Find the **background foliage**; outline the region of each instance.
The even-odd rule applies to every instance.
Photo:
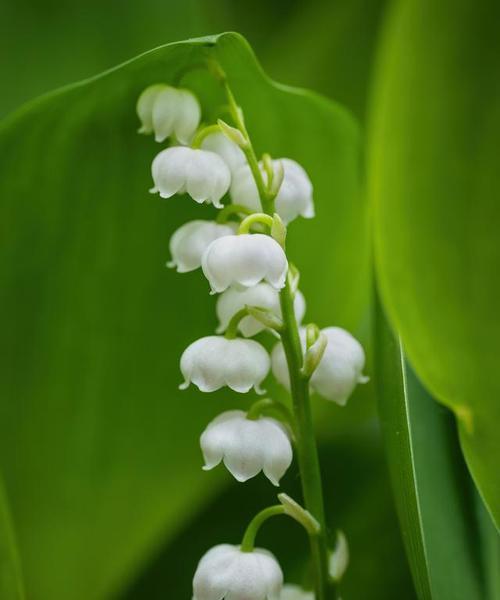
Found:
[[[479,337],[472,353],[470,330],[489,331],[497,298],[489,292],[497,259],[494,164],[498,85],[491,75],[497,65],[493,2],[466,3],[401,2],[390,8],[381,0],[262,2],[144,0],[140,3],[7,0],[1,4],[0,69],[3,82],[0,115],[41,92],[96,73],[156,45],[222,30],[238,30],[249,39],[267,73],[279,80],[319,90],[347,107],[361,122],[361,132],[347,112],[313,95],[293,94],[271,87],[242,49],[226,53],[227,71],[234,75],[259,148],[302,160],[315,181],[319,220],[291,226],[291,252],[303,272],[309,318],[350,328],[368,345],[373,382],[357,391],[345,410],[315,401],[332,529],[341,525],[350,540],[353,558],[341,592],[345,598],[414,598],[413,585],[423,599],[499,598],[498,538],[463,463],[452,416],[436,403],[411,371],[408,396],[401,395],[402,360],[379,310],[374,346],[370,339],[372,289],[362,147],[368,113],[371,131],[369,185],[376,226],[376,257],[390,321],[397,324],[417,373],[437,397],[453,407],[455,397],[435,384],[429,369],[449,377],[463,376],[471,403],[498,408],[494,377],[480,377],[484,352],[491,372],[496,353],[489,336]],[[234,396],[177,392],[179,354],[188,342],[214,327],[213,307],[199,274],[179,277],[163,268],[170,232],[200,211],[187,203],[164,203],[148,196],[149,162],[157,147],[135,134],[134,99],[143,86],[172,72],[191,52],[183,48],[143,58],[101,81],[38,104],[4,126],[0,146],[2,177],[2,354],[0,425],[0,462],[7,490],[0,503],[0,589],[7,598],[40,599],[189,598],[192,572],[201,553],[216,542],[238,540],[245,518],[273,500],[274,492],[260,477],[240,487],[221,470],[202,474],[197,438],[207,421],[221,409],[234,406]],[[277,552],[289,578],[299,582],[306,545],[301,532],[277,521],[263,531],[262,543]],[[478,459],[490,472],[479,476],[496,494],[498,450],[492,437]],[[403,540],[400,535],[383,456],[375,400],[377,390]],[[449,318],[449,332],[462,331],[461,346],[436,337],[437,328],[424,326]],[[473,275],[475,290],[485,290],[471,306],[463,301],[458,312],[449,308],[468,296],[463,284]],[[189,82],[213,105],[218,92],[195,76]],[[283,486],[299,495],[296,471],[292,468]],[[483,269],[467,262],[479,240]],[[470,229],[471,196],[483,218]],[[412,233],[411,244],[401,244],[400,219]],[[446,353],[463,347],[467,353],[455,364]],[[431,319],[408,324],[412,308]],[[440,350],[431,357],[417,348],[418,342]],[[478,129],[469,117],[471,108],[485,123]],[[415,160],[429,163],[415,179]],[[467,167],[479,151],[481,170]],[[455,253],[468,234],[465,255]],[[451,284],[441,273],[461,274]],[[403,542],[408,553],[414,585],[404,555]],[[436,255],[449,260],[434,269]],[[460,165],[461,183],[451,186]]]

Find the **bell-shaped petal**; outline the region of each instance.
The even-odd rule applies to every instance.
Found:
[[[201,110],[200,105],[195,95],[189,90],[167,86],[158,93],[152,105],[152,122],[156,142],[162,142],[173,134],[181,144],[189,144],[200,122],[201,116]]]
[[[201,145],[202,149],[208,150],[217,154],[225,161],[232,173],[233,173],[240,167],[246,164],[246,159],[244,154],[240,147],[221,133],[213,133],[207,136],[203,141]]]
[[[176,194],[188,193],[197,203],[211,203],[219,209],[223,206],[220,200],[228,190],[231,178],[229,169],[224,161],[216,154],[210,151],[179,146],[169,148],[159,153],[154,159],[152,165],[152,174],[154,186],[150,191],[154,193],[158,192],[162,198],[168,198]]]
[[[204,470],[211,470],[222,461],[234,477],[240,482],[244,482],[253,477],[262,471],[274,485],[278,486],[280,480],[292,462],[293,454],[290,439],[284,427],[277,420],[267,417],[260,417],[256,419],[248,419],[244,411],[235,410],[222,413],[207,426],[200,439],[200,443],[205,462]]]
[[[146,88],[139,97],[136,107],[137,114],[141,122],[141,126],[138,131],[139,133],[146,134],[151,134],[153,131],[153,106],[159,94],[168,88],[168,86],[164,84],[155,84]]]
[[[219,296],[216,306],[216,311],[219,322],[217,332],[221,333],[225,331],[232,317],[240,310],[246,306],[253,306],[269,310],[277,317],[281,317],[281,310],[279,296],[279,292],[268,283],[262,282],[252,287],[246,288],[240,288],[230,287]],[[265,325],[251,316],[246,316],[239,322],[239,331],[246,337],[251,337],[265,329]],[[294,302],[295,315],[298,323],[301,323],[305,313],[305,300],[303,294],[299,291],[297,291]]]
[[[221,237],[235,234],[234,226],[227,224],[219,224],[213,221],[195,220],[185,224],[175,231],[170,240],[169,246],[172,259],[166,264],[170,267],[174,267],[181,273],[193,271],[201,266],[201,260],[203,254],[212,241]]]
[[[303,590],[301,587],[293,584],[285,584],[282,589],[280,600],[314,600],[314,593],[312,592]]]
[[[193,600],[279,600],[283,579],[283,574],[275,557],[270,552],[256,547],[252,552],[242,552],[239,547],[227,544],[222,544],[212,548],[201,558],[193,579]]]
[[[264,280],[271,284],[275,289],[281,289],[285,284],[285,279],[288,267],[287,258],[282,248],[272,237],[262,234],[243,234],[239,235],[223,237],[211,243],[202,258],[202,269],[210,284],[213,293],[219,293],[225,291],[230,285],[239,285],[245,287],[251,287]]]
[[[270,368],[270,358],[263,346],[256,341],[238,338],[234,339],[227,339],[222,336],[208,336],[197,340],[187,347],[181,357],[180,368],[185,380],[180,388],[185,390],[191,382],[204,392],[212,392],[226,385],[237,392],[246,393],[253,387],[257,392],[261,393],[260,385],[267,375]]]
[[[310,380],[312,390],[327,399],[335,402],[343,407],[358,383],[366,383],[369,379],[362,374],[365,362],[365,355],[361,344],[346,330],[336,327],[329,327],[322,330],[328,341],[324,354]],[[272,371],[277,380],[289,390],[289,377],[287,364],[282,344],[278,342],[272,352]],[[306,340],[305,330],[301,330],[300,335],[303,347],[305,350]]]
[[[276,173],[280,161],[284,171],[284,177],[275,202],[275,210],[286,224],[298,217],[311,218],[315,215],[312,193],[313,189],[312,184],[306,172],[297,162],[286,158],[273,161],[273,168]],[[262,210],[258,191],[252,174],[248,165],[244,165],[236,170],[233,175],[230,191],[231,198],[233,203],[243,205],[257,213]],[[267,182],[267,176],[262,163],[258,163],[264,178]]]

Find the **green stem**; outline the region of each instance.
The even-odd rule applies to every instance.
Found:
[[[289,277],[287,277],[286,284],[279,294],[284,328],[281,335],[289,372],[296,428],[296,446],[305,507],[319,523],[320,529],[317,535],[309,535],[314,573],[315,600],[337,600],[335,585],[328,573],[328,552],[326,534],[326,523],[320,467],[311,410],[309,394],[309,382],[302,374],[303,355],[294,308],[294,295]],[[249,142],[245,153],[260,196],[263,212],[272,217],[274,213],[274,200],[276,193],[270,198],[270,193],[265,184],[240,110],[225,77],[219,76],[225,88],[232,116],[237,126]]]
[[[280,301],[284,326],[281,336],[289,370],[291,389],[296,426],[296,443],[305,507],[318,521],[321,529],[318,535],[310,537],[311,551],[313,560],[315,576],[315,588],[316,600],[334,600],[336,596],[335,587],[330,579],[328,571],[328,553],[326,535],[326,524],[320,468],[310,404],[308,379],[304,378],[301,372],[303,356],[293,303],[293,296],[288,278],[286,284],[280,294]]]
[[[240,548],[242,552],[251,552],[254,550],[255,540],[257,534],[260,528],[265,521],[273,516],[285,514],[285,510],[284,506],[280,504],[280,505],[271,506],[263,510],[256,515],[249,524],[244,534]]]
[[[247,215],[253,214],[252,210],[242,205],[236,204],[229,204],[219,211],[218,216],[217,214],[216,222],[220,224],[224,224],[228,221],[230,216],[236,215],[238,216],[242,214]]]
[[[248,316],[248,311],[246,307],[236,312],[231,319],[225,331],[224,336],[228,339],[233,339],[237,337],[238,333],[238,327],[242,319]]]
[[[238,234],[245,234],[249,233],[251,228],[253,224],[257,223],[261,223],[269,227],[270,232],[274,223],[273,217],[267,214],[263,213],[255,213],[246,217],[241,223],[238,230]]]
[[[197,132],[190,146],[194,149],[199,149],[204,139],[210,135],[217,133],[221,133],[220,125],[212,124],[214,125],[209,125],[202,128]]]
[[[247,142],[246,146],[242,148],[256,184],[261,202],[262,210],[266,213],[272,215],[274,212],[274,200],[277,194],[270,191],[267,184],[264,180],[256,155],[245,124],[241,110],[237,103],[225,77],[222,81],[228,101],[230,112],[236,127],[241,131]]]

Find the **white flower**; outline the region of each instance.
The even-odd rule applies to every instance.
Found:
[[[284,158],[280,160],[283,166],[284,172],[284,178],[275,201],[275,207],[276,211],[285,223],[289,223],[299,215],[305,218],[311,218],[315,216],[312,194],[313,190],[311,181],[303,168],[296,162],[290,159]],[[248,165],[244,165],[234,172],[230,192],[233,203],[243,205],[256,212],[262,211],[258,190],[250,169]],[[266,181],[267,177],[261,161],[259,165]],[[276,172],[278,160],[273,160],[273,168]]]
[[[168,148],[162,151],[154,158],[152,165],[152,174],[154,186],[150,191],[154,193],[158,192],[162,198],[168,198],[176,194],[188,193],[197,203],[210,202],[219,209],[223,206],[220,200],[228,190],[231,178],[229,169],[224,161],[216,154],[209,151],[180,146]]]
[[[275,557],[270,552],[256,547],[252,552],[242,552],[239,547],[227,544],[221,544],[210,549],[200,560],[193,581],[193,600],[279,600],[283,579],[282,571]]]
[[[200,443],[205,462],[204,470],[211,470],[222,461],[233,476],[240,482],[244,482],[263,471],[267,478],[276,486],[292,462],[293,453],[289,437],[284,427],[277,420],[267,417],[260,417],[254,420],[248,419],[246,413],[240,410],[234,410],[222,413],[209,424],[201,436]]]
[[[252,287],[240,289],[231,287],[224,291],[217,300],[216,311],[219,322],[217,333],[221,333],[225,331],[231,319],[236,313],[247,305],[267,309],[277,316],[281,318],[281,310],[278,291],[267,283],[262,282]],[[239,322],[239,329],[245,337],[251,337],[256,334],[265,329],[265,325],[260,322],[251,316],[246,316]],[[294,304],[296,319],[300,323],[305,315],[305,299],[301,292],[297,291],[295,298]]]
[[[170,240],[169,246],[172,259],[166,265],[170,267],[176,267],[177,271],[181,273],[192,271],[200,267],[202,256],[206,249],[210,244],[214,240],[227,235],[234,235],[235,231],[231,225],[221,224],[211,221],[199,220],[195,220],[186,223],[174,232]]]
[[[197,340],[187,347],[181,357],[180,368],[185,380],[179,389],[186,389],[192,381],[202,392],[212,392],[226,385],[237,392],[246,393],[253,387],[261,394],[260,385],[267,375],[270,368],[270,359],[266,350],[257,341],[238,338],[228,339],[222,336],[208,336]]]
[[[285,584],[282,589],[280,600],[314,600],[314,593],[312,592],[305,591],[300,587],[296,585],[290,584]]]
[[[220,238],[211,243],[202,258],[202,269],[210,284],[213,293],[219,293],[236,284],[245,287],[252,287],[262,280],[267,280],[275,289],[281,289],[285,284],[285,279],[288,267],[287,258],[281,246],[272,237],[262,234],[243,234]]]
[[[235,143],[229,139],[222,133],[212,133],[203,140],[201,146],[203,149],[211,151],[219,155],[226,163],[232,173],[247,162],[244,154],[240,148]]]
[[[366,383],[369,379],[361,374],[365,363],[365,357],[363,349],[359,343],[349,332],[337,327],[329,327],[322,330],[328,341],[324,354],[310,381],[312,390],[327,399],[333,401],[342,406],[346,404],[347,400],[353,391],[357,383]],[[289,388],[289,375],[285,356],[282,344],[278,343],[272,351],[272,370],[277,380],[284,386]],[[300,335],[303,348],[305,348],[305,330],[301,330]]]
[[[199,124],[201,116],[200,106],[194,94],[188,90],[175,88],[162,84],[155,84],[145,89],[140,96],[137,103],[137,113],[141,121],[139,132],[148,134],[154,131],[156,142],[162,142],[173,133],[181,143],[185,144],[189,143]]]

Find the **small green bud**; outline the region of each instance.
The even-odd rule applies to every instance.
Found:
[[[280,217],[277,213],[274,213],[273,218],[273,222],[271,228],[271,236],[283,247],[285,246],[286,236],[287,230],[285,225]]]
[[[323,356],[328,343],[328,339],[324,333],[320,332],[316,340],[306,351],[304,358],[304,364],[302,370],[304,376],[310,378],[318,366]]]
[[[237,145],[241,148],[245,148],[248,146],[248,142],[240,130],[231,126],[221,119],[219,118],[217,122],[223,134],[231,141]]]
[[[261,323],[267,327],[276,331],[280,331],[283,327],[283,323],[281,319],[275,315],[272,311],[268,309],[255,306],[250,306],[246,305],[245,307],[248,314]]]
[[[303,526],[309,534],[316,535],[320,532],[321,528],[320,524],[310,512],[305,509],[288,495],[284,493],[278,494],[278,499],[283,506],[287,515],[291,517]]]

